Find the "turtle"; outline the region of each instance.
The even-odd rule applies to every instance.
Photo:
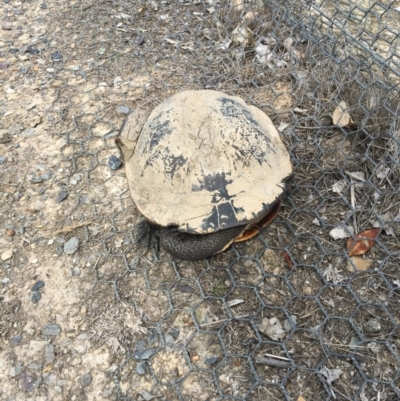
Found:
[[[244,241],[254,236],[277,215],[286,184],[292,172],[290,156],[270,118],[256,106],[247,104],[243,99],[214,90],[187,90],[176,93],[151,110],[138,108],[127,115],[115,141],[122,154],[131,197],[138,210],[145,220],[159,228],[159,245],[175,258],[183,260],[201,260],[222,252],[234,242]]]

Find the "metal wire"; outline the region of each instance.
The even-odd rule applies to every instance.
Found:
[[[48,42],[48,52],[70,53],[70,59],[54,63],[56,79],[62,82],[50,111],[55,131],[67,141],[61,151],[73,174],[80,173],[86,183],[67,218],[80,221],[86,215],[108,225],[103,239],[84,229],[84,247],[95,250],[99,256],[93,292],[97,294],[113,289],[114,302],[125,302],[134,313],[141,313],[145,326],[153,331],[153,340],[121,341],[126,352],[118,368],[110,373],[115,380],[115,399],[135,400],[140,389],[163,400],[303,400],[400,400],[399,313],[400,289],[399,275],[400,163],[399,83],[400,75],[398,20],[400,16],[396,2],[304,1],[169,1],[77,1],[60,12],[76,44],[71,54],[69,40]],[[124,116],[116,111],[118,106],[151,108],[179,90],[213,88],[242,97],[271,116],[291,154],[294,170],[279,218],[254,239],[199,263],[174,261],[164,253],[141,247],[136,243],[140,218],[130,199],[128,190],[113,193],[113,201],[105,205],[100,202],[104,187],[111,192],[115,176],[124,182],[123,172],[110,172],[106,163],[110,154],[119,155],[113,143]],[[333,228],[346,227],[351,237],[374,226],[382,227],[376,242],[366,256],[372,265],[365,271],[357,271],[346,249],[346,239],[334,240],[329,233]],[[274,339],[266,335],[261,322],[274,319],[284,326]],[[341,103],[352,119],[345,124],[335,123],[334,113]],[[134,370],[143,361],[147,373],[139,376]],[[138,359],[138,351],[152,349],[148,358]],[[333,379],[334,369],[341,369],[337,378]],[[130,389],[120,384],[131,380]]]

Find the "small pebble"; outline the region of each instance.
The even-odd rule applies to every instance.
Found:
[[[43,328],[42,333],[44,335],[56,336],[56,335],[60,334],[61,330],[60,326],[56,324],[51,324],[53,325],[47,325]]]
[[[130,110],[130,108],[126,106],[121,105],[116,108],[117,113],[124,114],[128,114]]]
[[[381,324],[379,320],[375,318],[371,318],[373,319],[368,320],[365,324],[366,331],[372,333],[376,333],[380,331],[381,331]]]
[[[43,9],[47,9],[47,4],[45,3],[41,3],[40,8]]]
[[[16,335],[12,340],[13,345],[14,344],[18,344],[21,340],[22,338],[21,334]]]
[[[11,280],[7,277],[6,277],[0,281],[5,285],[9,283],[10,283]]]
[[[22,67],[19,71],[20,74],[27,74],[29,72],[30,68],[28,67]]]
[[[79,276],[81,273],[81,271],[79,267],[74,267],[76,268],[71,269],[71,276]]]
[[[77,252],[77,251],[79,247],[79,239],[76,237],[72,237],[65,243],[63,249],[66,254],[71,255]]]
[[[28,46],[28,47],[26,51],[26,52],[31,54],[32,55],[36,55],[40,53],[40,50],[37,48],[31,47],[33,46]]]
[[[37,291],[46,285],[45,284],[42,280],[41,280],[39,280],[32,286],[31,291]]]
[[[56,201],[56,203],[60,203],[65,200],[68,196],[68,191],[64,190],[62,190],[58,195]]]
[[[12,30],[12,24],[10,23],[4,23],[3,25],[2,23],[2,27],[1,25],[2,30]]]
[[[37,303],[41,298],[41,293],[39,291],[35,291],[31,293],[31,299],[32,303]]]
[[[169,334],[165,334],[164,337],[165,343],[168,344],[172,344],[176,341],[175,340],[173,336]]]
[[[47,364],[53,363],[55,359],[54,346],[51,344],[47,344],[49,345],[46,345],[44,352],[45,359]]]
[[[144,349],[146,350],[136,351],[133,355],[133,357],[138,360],[146,360],[150,358],[155,354],[156,350],[157,349]]]
[[[137,45],[141,46],[142,45],[146,42],[145,41],[143,37],[139,36],[138,36],[135,41]]]
[[[11,367],[9,374],[11,377],[15,377],[21,374],[22,372],[22,366],[20,365],[15,366]]]
[[[139,256],[135,256],[130,260],[129,264],[129,268],[133,270],[138,268],[140,262],[140,258]]]
[[[6,231],[6,235],[9,237],[13,237],[15,234],[15,230],[11,229],[9,229]]]
[[[121,159],[114,155],[111,155],[108,161],[108,164],[111,170],[118,170],[121,166],[122,164]]]
[[[52,53],[51,56],[52,60],[55,61],[61,61],[63,58],[62,54],[59,52],[54,52],[56,53]]]
[[[9,133],[8,132],[4,130],[0,130],[0,144],[4,144],[9,142],[11,141],[11,137]]]
[[[215,365],[218,362],[219,358],[217,357],[210,357],[206,358],[206,363],[211,366]]]
[[[3,164],[7,162],[7,157],[3,156],[0,156],[0,164]]]
[[[134,50],[133,53],[134,56],[139,57],[140,55],[140,51],[138,50]]]
[[[139,363],[138,364],[136,367],[136,373],[139,375],[145,375],[147,371],[146,364],[146,363],[147,362],[143,361]]]
[[[20,376],[20,386],[22,390],[27,392],[29,391],[33,391],[34,387],[34,381],[33,377],[28,375],[24,372],[22,372]]]
[[[82,387],[86,387],[91,383],[92,379],[92,377],[90,373],[85,373],[80,379],[80,383]]]

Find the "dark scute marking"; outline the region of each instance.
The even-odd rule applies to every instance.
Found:
[[[168,116],[172,113],[170,109],[160,113],[150,121],[149,126],[151,132],[150,137],[150,141],[149,146],[151,151],[155,148],[166,135],[170,135],[176,128],[171,125],[171,121]]]
[[[163,171],[164,175],[174,178],[175,173],[183,166],[186,165],[188,159],[181,155],[176,155],[172,154],[168,147],[158,148],[147,160],[146,163],[145,168],[149,166],[153,166],[155,160],[161,160],[163,163]]]
[[[235,150],[238,162],[240,159],[244,165],[249,165],[247,152],[261,165],[267,161],[265,148],[270,152],[276,153],[271,144],[271,142],[268,136],[266,136],[262,128],[249,111],[242,105],[234,100],[223,97],[221,97],[218,99],[221,105],[220,112],[223,116],[236,120],[237,127],[235,130],[236,134],[241,130],[242,140],[248,143],[244,147],[232,145]],[[245,153],[242,149],[248,149]]]
[[[223,199],[228,200],[237,195],[230,196],[228,192],[227,185],[232,183],[233,181],[232,179],[228,180],[224,172],[221,173],[217,172],[218,173],[208,175],[204,175],[202,180],[200,180],[200,185],[192,185],[192,191],[197,192],[204,190],[211,192],[214,192],[211,203],[219,203]]]
[[[204,219],[202,224],[202,228],[204,231],[208,231],[209,229],[216,230],[219,226],[219,221],[218,210],[216,206],[213,206],[210,214]]]
[[[236,216],[236,213],[234,208],[231,202],[226,202],[218,205],[218,210],[220,227],[231,227],[239,225],[239,222]]]

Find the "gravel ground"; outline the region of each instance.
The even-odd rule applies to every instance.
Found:
[[[351,57],[340,39],[336,51],[328,52],[332,42],[316,40],[312,30],[305,30],[278,1],[263,7],[259,1],[70,1],[49,2],[3,0],[0,5],[0,199],[0,399],[8,401],[91,400],[327,400],[392,401],[400,399],[400,294],[399,253],[400,189],[398,76],[393,57],[387,68],[366,67],[360,56]],[[179,90],[212,88],[242,97],[271,116],[291,154],[295,170],[279,218],[255,238],[210,259],[195,263],[172,260],[151,242],[144,245],[142,220],[130,198],[120,156],[114,142],[126,114],[133,108],[151,108]],[[350,256],[346,240],[372,228],[377,228],[364,256]],[[392,39],[390,34],[380,36],[381,43]],[[381,56],[387,55],[387,48],[381,46]],[[393,4],[388,16],[396,15]]]

